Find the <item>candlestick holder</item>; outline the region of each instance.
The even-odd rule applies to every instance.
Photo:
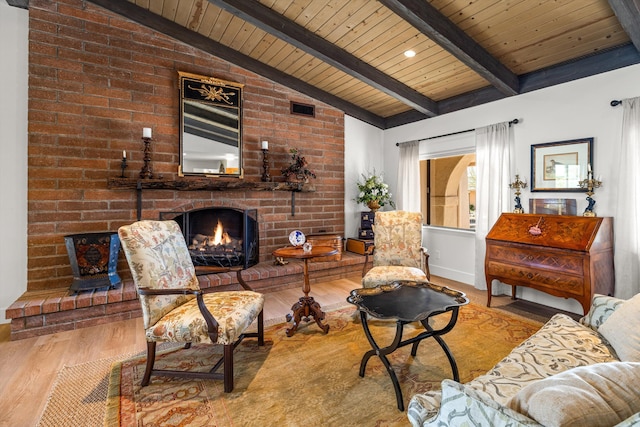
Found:
[[[271,181],[271,178],[269,172],[268,151],[267,149],[262,149],[263,155],[263,169],[262,180],[263,182],[267,182]]]
[[[601,187],[602,183],[601,181],[594,178],[592,171],[588,171],[587,178],[579,182],[579,186],[586,189],[587,199],[588,205],[585,209],[583,216],[592,217],[597,216],[594,210],[595,201],[592,197],[594,194],[594,189]]]
[[[514,182],[509,184],[509,187],[516,190],[515,194],[516,196],[514,200],[516,204],[513,213],[524,213],[524,210],[521,204],[520,194],[521,194],[520,190],[527,187],[527,182],[521,180],[518,174],[516,174]]]
[[[121,178],[124,178],[125,176],[124,174],[125,170],[128,166],[127,162],[127,158],[123,156],[120,167],[121,169]]]
[[[151,145],[152,138],[146,137],[142,138],[144,145],[144,155],[143,159],[144,163],[139,176],[143,179],[153,179],[153,173],[151,165],[151,148],[150,143]]]

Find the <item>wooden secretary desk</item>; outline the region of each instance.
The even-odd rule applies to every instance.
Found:
[[[594,294],[613,295],[614,287],[613,234],[613,219],[609,217],[589,217],[577,216],[503,213],[492,228],[486,237],[485,271],[488,295],[487,306],[490,306],[492,282],[495,279],[512,286],[512,298],[515,299],[517,286],[529,287],[556,296],[575,299],[582,305],[585,315],[589,309]]]

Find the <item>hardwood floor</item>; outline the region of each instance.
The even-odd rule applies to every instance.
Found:
[[[94,360],[116,356],[122,354],[145,351],[146,347],[141,317],[129,320],[109,323],[104,325],[15,341],[9,341],[9,324],[0,325],[0,407],[0,426],[14,427],[19,426],[34,426],[39,419],[58,371],[65,366],[71,366]],[[347,304],[345,300],[351,290],[360,287],[360,276],[312,285],[311,295],[324,307]],[[287,313],[302,294],[300,287],[265,294],[265,324],[284,322]]]
[[[141,318],[137,318],[98,326],[16,341],[9,341],[9,325],[0,325],[0,419],[0,426],[32,426],[36,424],[45,405],[47,397],[59,370],[65,366],[71,366],[94,360],[116,356],[122,354],[145,351],[146,348]],[[345,300],[351,290],[360,287],[360,275],[312,285],[310,294],[325,308],[329,308],[347,304]],[[264,311],[266,325],[285,321],[285,316],[303,293],[299,287],[265,294],[266,301]],[[480,304],[486,303],[486,294],[466,285],[440,278],[432,277],[432,281],[465,292],[472,302]],[[502,301],[510,299],[495,298],[492,306],[499,306]],[[313,321],[308,327],[315,327]]]

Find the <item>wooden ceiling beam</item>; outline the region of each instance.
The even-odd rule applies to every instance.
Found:
[[[338,69],[360,80],[394,98],[399,100],[414,109],[429,116],[434,116],[438,114],[437,103],[428,97],[377,69],[301,26],[277,13],[260,3],[253,0],[207,0],[211,3],[302,50],[320,59]]]
[[[599,74],[640,63],[640,54],[631,43],[604,51],[575,60],[570,61],[520,76],[521,84],[521,92],[525,93]],[[439,108],[441,115],[465,109],[502,99],[506,97],[494,87],[488,86],[484,88],[439,101]],[[407,124],[429,118],[414,111],[408,111],[386,118],[385,129]]]
[[[378,0],[385,6],[405,20],[485,79],[502,93],[508,96],[519,94],[519,80],[517,75],[512,72],[484,49],[470,37],[426,1],[422,0]]]
[[[7,4],[10,6],[12,6],[28,10],[29,6],[29,0],[6,0]]]
[[[618,19],[621,25],[631,40],[637,51],[640,52],[640,2],[632,0],[609,0],[608,2],[614,13]]]
[[[379,128],[383,129],[386,121],[381,117],[327,92],[321,90],[305,82],[267,65],[237,51],[210,39],[125,0],[88,0],[93,3],[133,21],[157,31],[191,46],[269,79],[275,82],[339,109],[346,114]]]
[[[640,63],[640,54],[631,43],[619,47],[610,49],[578,59],[569,61],[526,74],[520,76],[522,94],[545,88],[596,75]],[[443,114],[483,104],[504,98],[502,94],[493,87],[489,86],[482,89],[440,101],[439,108]]]

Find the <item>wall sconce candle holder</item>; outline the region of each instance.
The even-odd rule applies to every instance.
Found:
[[[125,170],[128,166],[127,162],[127,158],[123,156],[120,167],[121,169],[121,178],[124,178],[125,176],[124,174]]]
[[[144,145],[144,155],[143,159],[144,163],[139,176],[143,179],[151,179],[154,177],[151,165],[151,146],[150,146],[152,139],[151,137],[144,137],[142,138]]]
[[[586,189],[587,199],[588,205],[585,209],[583,216],[589,217],[593,217],[597,216],[594,210],[594,206],[596,202],[592,197],[594,194],[594,189],[601,187],[602,183],[601,181],[593,177],[593,173],[590,169],[587,174],[587,178],[579,182],[579,186]]]
[[[263,182],[267,182],[271,181],[269,170],[268,153],[268,149],[263,148],[262,150],[263,156],[263,169],[262,180]]]
[[[509,187],[516,190],[515,194],[516,196],[514,200],[516,202],[515,207],[513,213],[524,213],[524,210],[522,206],[520,197],[521,193],[520,190],[527,187],[527,182],[521,180],[518,174],[516,174],[514,182],[509,184]]]

